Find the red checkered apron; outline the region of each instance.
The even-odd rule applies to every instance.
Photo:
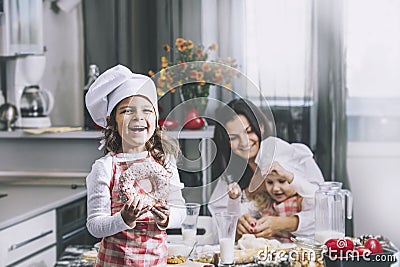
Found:
[[[265,215],[283,217],[291,216],[301,211],[301,208],[300,203],[302,198],[298,195],[295,195],[291,197],[282,202],[278,203],[274,201],[270,207],[262,211],[262,214]],[[294,235],[289,232],[285,231],[281,231],[276,234],[272,237],[282,242],[286,243],[291,242],[290,237],[294,237]]]
[[[147,212],[139,218],[134,229],[126,230],[102,239],[101,244],[95,265],[97,267],[113,266],[111,267],[130,266],[140,267],[149,266],[165,266],[167,263],[168,250],[166,244],[167,235],[165,231],[158,228],[151,213]],[[122,209],[123,205],[118,192],[118,185],[119,177],[131,164],[141,160],[136,160],[132,162],[117,162],[113,157],[113,177],[110,184],[111,196],[111,213],[114,214]]]

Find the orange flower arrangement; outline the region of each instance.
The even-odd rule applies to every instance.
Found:
[[[182,38],[177,38],[175,44],[176,48],[172,48],[167,44],[163,45],[163,49],[170,57],[174,56],[176,62],[170,62],[167,56],[161,56],[161,68],[160,72],[156,74],[151,70],[148,72],[149,76],[153,77],[157,87],[158,96],[162,96],[169,91],[174,93],[177,86],[181,89],[181,96],[186,99],[201,97],[208,97],[209,93],[209,85],[214,84],[230,88],[231,84],[233,78],[238,75],[236,60],[229,57],[225,59],[208,60],[210,52],[218,50],[218,45],[214,43],[206,48],[201,44],[196,45],[190,40],[186,40]],[[190,84],[196,86],[196,89],[192,86]]]

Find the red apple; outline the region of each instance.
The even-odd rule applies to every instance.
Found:
[[[183,121],[184,121],[184,125],[183,128],[190,129],[198,129],[204,127],[205,123],[203,118],[199,117],[198,112],[196,109],[190,109],[185,115]]]
[[[200,117],[199,117],[192,119],[188,121],[184,124],[183,128],[190,129],[198,129],[204,127],[205,123],[204,124],[204,119]]]
[[[196,109],[190,109],[185,115],[183,120],[185,124],[191,120],[199,117],[198,112]]]
[[[347,238],[342,238],[338,239],[329,239],[329,240],[325,242],[325,244],[328,248],[329,249],[333,251],[333,250],[337,252],[343,251],[344,252],[349,250],[353,250],[354,246],[354,245],[353,241]]]
[[[370,238],[365,242],[364,247],[370,250],[372,254],[383,253],[383,249],[379,241],[375,238]]]
[[[359,246],[354,249],[355,253],[355,255],[357,255],[364,256],[362,255],[369,256],[371,254],[371,250],[370,250],[367,248],[363,246]]]
[[[177,121],[173,119],[169,119],[163,118],[158,121],[158,125],[162,128],[165,128],[167,130],[171,130],[177,128],[179,125],[178,121]]]

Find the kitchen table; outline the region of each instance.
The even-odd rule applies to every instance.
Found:
[[[95,248],[91,246],[77,245],[68,246],[62,255],[56,263],[54,267],[94,267],[94,261],[85,259],[81,256],[86,252],[95,250]],[[194,262],[189,260],[182,264],[167,264],[168,267],[200,267],[207,266],[207,264]]]

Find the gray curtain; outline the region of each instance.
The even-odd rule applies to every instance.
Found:
[[[316,0],[313,7],[315,12],[314,31],[314,36],[317,48],[316,59],[316,70],[315,83],[318,89],[317,147],[316,154],[316,159],[323,173],[326,180],[338,181],[343,183],[343,187],[349,189],[349,182],[346,163],[347,157],[347,130],[346,107],[345,64],[345,53],[343,19],[344,13],[342,0],[335,1],[325,0]],[[351,220],[346,220],[346,235],[353,235],[353,224]]]
[[[86,0],[82,2],[83,4],[84,42],[85,70],[91,64],[95,64],[99,66],[101,72],[119,63],[127,65],[131,63],[129,59],[131,58],[130,42],[126,40],[127,34],[127,29],[129,14],[131,3],[129,0]]]
[[[314,2],[317,13],[316,20],[317,58],[317,66],[318,108],[317,149],[316,153],[318,162],[324,174],[326,180],[341,181],[347,189],[349,185],[348,181],[346,163],[347,138],[346,115],[345,61],[345,55],[343,38],[342,1],[319,0]]]
[[[166,54],[163,50],[163,44],[169,44],[172,48],[175,44],[175,39],[179,37],[192,40],[196,42],[200,42],[202,29],[201,24],[201,1],[195,0],[167,0],[163,1],[151,0],[84,0],[83,5],[83,13],[85,44],[85,65],[87,70],[90,64],[95,64],[99,66],[101,72],[117,64],[123,64],[129,67],[136,73],[147,74],[149,70],[158,71],[161,65],[161,56]],[[179,101],[177,94],[164,96],[159,102],[161,118]]]

